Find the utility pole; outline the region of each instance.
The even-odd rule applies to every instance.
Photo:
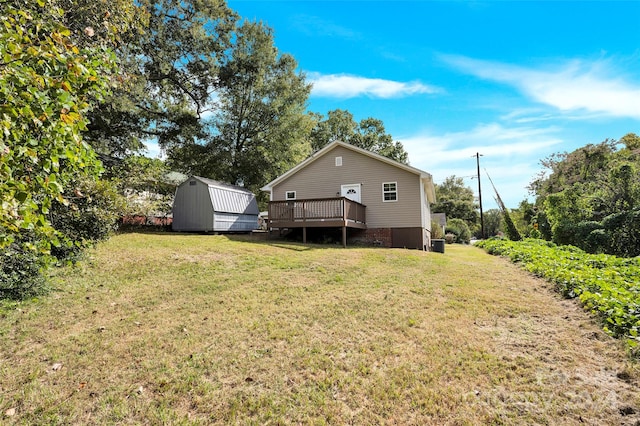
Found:
[[[480,170],[479,161],[479,157],[483,155],[476,153],[475,158],[476,156],[477,164],[477,173],[478,185],[479,205],[480,209],[481,231],[481,238],[484,239],[485,237],[484,225],[483,216],[482,200],[481,193]]]

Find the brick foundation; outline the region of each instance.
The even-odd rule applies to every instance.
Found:
[[[350,238],[351,242],[369,245],[373,245],[385,247],[392,247],[392,232],[390,228],[371,228],[364,230],[359,230]]]

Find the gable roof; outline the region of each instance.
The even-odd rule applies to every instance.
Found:
[[[420,177],[424,184],[426,196],[429,202],[435,203],[435,189],[431,174],[408,165],[400,163],[389,158],[355,146],[341,141],[334,141],[324,147],[291,169],[261,188],[264,191],[271,191],[274,186],[282,182],[299,171],[336,148],[341,147],[372,158],[400,169],[414,174]]]
[[[256,199],[254,194],[246,188],[217,181],[197,176],[190,176],[183,184],[195,179],[203,183],[208,186],[209,195],[213,204],[215,211],[230,213],[258,215],[259,211]]]
[[[219,181],[198,176],[192,175],[187,180],[195,179],[211,187],[217,187],[222,189],[226,189],[235,191],[253,193],[247,189],[243,187]]]

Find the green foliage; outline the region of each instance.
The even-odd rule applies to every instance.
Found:
[[[640,156],[637,148],[640,144],[638,136],[630,133],[624,136],[618,141],[607,140],[597,145],[588,145],[570,153],[558,154],[542,162],[547,169],[529,188],[536,193],[538,212],[535,219],[544,238],[550,239],[559,244],[571,244],[593,253],[602,252],[623,256],[633,256],[640,253],[636,236],[639,227],[635,221],[635,212],[640,206]]]
[[[570,153],[555,154],[540,162],[545,170],[530,185],[530,190],[538,196],[544,198],[548,195],[564,191],[577,183],[582,183],[596,180],[601,174],[607,170],[612,155],[615,151],[616,141],[606,140],[597,145],[589,144]]]
[[[311,87],[306,83],[304,75],[297,72],[297,63],[289,54],[280,54],[274,44],[272,30],[260,23],[246,22],[236,30],[236,36],[229,51],[229,56],[220,67],[220,86],[217,93],[219,109],[213,116],[210,123],[214,133],[205,137],[207,142],[167,143],[169,161],[172,166],[189,174],[195,174],[235,184],[240,183],[255,193],[265,183],[281,174],[306,157],[309,152],[308,136],[314,121],[305,111]]]
[[[170,172],[165,162],[158,159],[153,159],[142,156],[130,156],[113,168],[111,172],[113,176],[119,192],[126,198],[126,205],[122,213],[127,215],[162,216],[171,211],[176,188],[180,182],[171,181]]]
[[[436,203],[431,206],[434,213],[445,213],[447,217],[447,222],[451,219],[462,219],[471,227],[475,227],[479,219],[478,206],[475,204],[473,190],[465,185],[462,177],[451,176],[446,178],[442,184],[435,184],[436,196]]]
[[[431,238],[436,239],[440,239],[444,238],[444,233],[442,227],[439,222],[431,221]]]
[[[477,243],[491,254],[509,257],[512,261],[520,263],[527,270],[550,281],[563,296],[570,298],[578,297],[586,309],[602,318],[604,330],[616,337],[625,339],[631,348],[636,348],[639,342],[640,320],[640,310],[638,281],[640,281],[640,259],[628,259],[602,254],[588,254],[573,246],[558,246],[553,243],[540,240],[528,239],[520,242],[492,239]]]
[[[640,256],[640,206],[631,210],[614,213],[604,218],[602,222],[602,227],[604,232],[606,244],[601,244],[607,253],[613,254],[624,257],[631,257]]]
[[[0,98],[4,100],[0,106],[0,227],[0,247],[8,245],[21,230],[33,230],[55,241],[55,233],[45,217],[54,199],[63,202],[62,194],[67,181],[79,172],[95,176],[99,171],[99,164],[90,148],[80,139],[79,134],[86,126],[83,116],[90,107],[88,99],[98,98],[105,93],[106,78],[112,70],[113,56],[106,50],[80,50],[68,40],[69,31],[54,20],[60,16],[56,10],[37,6],[29,11],[15,8],[11,2],[5,4],[3,14],[0,18]],[[42,240],[44,247],[48,246],[47,240]]]
[[[535,228],[540,234],[540,238],[550,241],[552,238],[552,232],[551,225],[548,219],[545,211],[541,209],[538,209],[532,221]]]
[[[100,45],[105,45],[113,48],[134,42],[137,36],[142,33],[143,28],[147,23],[147,17],[144,10],[138,7],[133,0],[55,0],[55,4],[63,10],[62,24],[70,30],[70,38],[75,45],[83,47],[94,47]]]
[[[346,110],[337,109],[328,112],[326,120],[321,114],[314,114],[316,124],[311,133],[311,146],[314,152],[330,143],[338,140],[370,151],[404,164],[408,164],[408,154],[401,143],[393,140],[392,136],[386,133],[384,125],[381,120],[369,117],[364,119],[357,123],[350,112]]]
[[[511,214],[504,204],[491,178],[487,172],[487,177],[489,178],[490,182],[495,193],[495,198],[502,214],[505,228],[505,233],[507,237],[513,241],[518,241],[522,239],[521,234],[520,234],[511,217]]]
[[[522,237],[517,228],[513,222],[511,218],[510,213],[507,209],[502,209],[502,213],[505,226],[505,234],[510,240],[515,241],[521,241]]]
[[[461,219],[454,218],[447,220],[447,225],[445,229],[445,234],[451,234],[455,235],[455,242],[460,243],[464,243],[466,244],[470,242],[471,232],[466,222]]]
[[[526,200],[522,200],[517,209],[510,209],[510,215],[513,222],[520,235],[528,238],[534,230],[534,218],[536,214],[534,205]]]
[[[484,225],[485,233],[485,237],[490,237],[499,235],[502,231],[503,224],[503,220],[502,215],[499,209],[490,209],[490,210],[483,212]],[[479,227],[476,236],[479,237]]]
[[[85,116],[94,101],[99,100],[107,93],[109,78],[115,69],[114,55],[104,47],[79,48],[70,41],[70,31],[61,24],[62,12],[50,1],[41,0],[28,6],[21,1],[5,1],[0,19],[0,146],[0,254],[2,258],[3,280],[8,287],[3,292],[9,297],[28,296],[44,288],[42,272],[48,263],[50,246],[60,246],[61,235],[48,219],[55,203],[66,204],[65,193],[75,179],[96,179],[102,168],[90,147],[81,140],[80,133],[87,128]]]
[[[47,281],[44,274],[44,270],[48,267],[50,260],[48,256],[30,249],[29,246],[35,238],[30,232],[17,237],[17,238],[0,252],[0,299],[8,299],[21,300],[41,294],[48,290]]]
[[[357,132],[350,143],[356,146],[392,159],[398,162],[408,164],[408,154],[404,149],[403,145],[399,141],[394,142],[391,135],[387,134],[382,120],[371,118],[367,118],[360,121]]]
[[[126,35],[125,42],[118,44],[117,53],[122,72],[115,81],[116,87],[112,96],[91,114],[87,139],[98,152],[118,157],[125,157],[143,150],[142,140],[155,140],[163,146],[200,142],[209,133],[206,115],[217,108],[214,94],[218,89],[221,81],[218,71],[230,47],[237,16],[222,0],[140,0],[135,2],[134,12],[142,28],[133,28]],[[127,0],[117,0],[126,4]]]
[[[358,131],[358,125],[350,111],[339,109],[328,111],[326,120],[322,114],[314,114],[316,120],[316,124],[311,133],[311,144],[313,151],[318,151],[328,144],[335,141],[341,141],[349,144]]]
[[[123,213],[125,204],[124,198],[120,195],[112,182],[104,180],[93,180],[83,179],[75,182],[72,190],[65,194],[66,203],[54,202],[49,215],[50,221],[61,237],[61,245],[52,248],[52,255],[61,261],[77,261],[83,250],[96,242],[107,239],[113,231],[117,230],[117,221]]]

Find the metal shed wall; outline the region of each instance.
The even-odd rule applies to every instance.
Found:
[[[242,188],[199,177],[191,177],[177,188],[173,209],[173,230],[178,231],[207,232],[249,232],[258,228],[258,220],[259,210],[254,194]]]
[[[176,191],[173,207],[173,218],[172,229],[176,231],[181,231],[204,232],[213,231],[213,218],[214,210],[209,196],[208,185],[201,181],[196,179],[190,178],[179,186]]]
[[[209,185],[209,194],[213,204],[214,211],[213,226],[215,231],[244,232],[251,231],[258,228],[258,218],[259,212],[257,202],[254,195],[250,192],[237,190],[230,188],[219,186]]]

